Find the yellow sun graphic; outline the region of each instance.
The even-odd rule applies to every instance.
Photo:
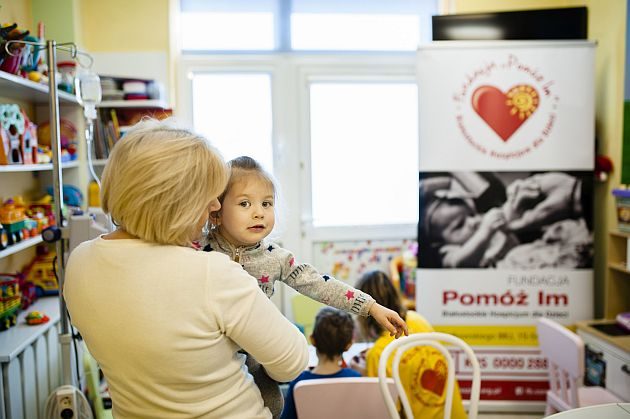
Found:
[[[518,114],[519,119],[523,120],[529,117],[537,109],[539,102],[539,97],[537,91],[529,85],[518,85],[509,90],[506,96],[507,96],[506,105],[511,108],[509,113],[512,115]]]

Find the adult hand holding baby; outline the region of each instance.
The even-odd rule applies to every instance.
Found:
[[[555,172],[549,172],[531,176],[531,177],[514,181],[507,189],[507,200],[504,206],[504,211],[508,220],[508,227],[514,231],[526,229],[535,229],[547,224],[570,217],[573,212],[577,212],[576,205],[580,202],[576,194],[579,194],[578,180],[574,177],[565,173]]]

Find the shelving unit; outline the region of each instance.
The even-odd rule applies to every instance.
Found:
[[[37,245],[38,244],[43,242],[41,235],[31,238],[23,240],[20,242],[10,246],[4,250],[0,251],[0,259],[14,254]]]
[[[8,173],[15,172],[27,172],[48,171],[52,170],[52,163],[47,163],[45,164],[16,165],[0,165],[0,172]],[[76,168],[80,166],[78,161],[69,161],[71,162],[62,163],[62,169]]]
[[[609,249],[607,263],[608,270],[604,286],[604,314],[606,318],[614,318],[618,313],[623,312],[630,311],[630,265],[629,267],[630,234],[616,230],[609,231]]]
[[[102,108],[135,108],[158,109],[167,109],[168,107],[167,103],[161,100],[117,100],[115,101],[104,101],[97,105],[97,107]]]
[[[62,383],[59,337],[59,297],[52,296],[39,299],[25,311],[19,313],[16,325],[0,333],[0,419],[6,417],[39,417],[50,392]],[[48,86],[0,71],[0,103],[17,103],[35,124],[40,124],[50,119]],[[53,164],[34,164],[30,165],[0,165],[0,199],[5,200],[20,194],[27,201],[41,197],[46,186],[52,184]],[[87,183],[88,177],[86,167],[83,111],[74,95],[59,91],[59,116],[73,122],[78,132],[78,160],[62,163],[63,183],[75,185],[87,196]],[[35,256],[37,246],[43,242],[40,235],[16,243],[0,251],[0,272],[14,273],[23,269]],[[40,311],[50,317],[50,322],[31,327],[25,323],[25,316],[32,310]]]
[[[1,71],[0,72],[0,96],[5,98],[30,102],[40,104],[48,104],[49,97],[47,85],[33,82],[29,80]],[[78,105],[78,101],[74,95],[59,90],[59,99],[60,105],[66,103]]]
[[[121,137],[138,121],[145,116],[150,116],[160,118],[171,115],[171,112],[167,103],[162,100],[112,100],[108,101],[103,101],[97,105],[98,111],[98,118],[95,125],[94,151],[93,156],[95,162],[94,166],[104,166],[110,151],[117,140]]]

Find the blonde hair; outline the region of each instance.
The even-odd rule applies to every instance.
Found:
[[[224,191],[228,178],[227,167],[219,152],[204,138],[186,129],[178,128],[171,119],[163,121],[145,119],[131,128],[113,149],[103,173],[101,199],[103,210],[111,216],[114,222],[130,234],[149,242],[184,246],[189,245],[197,233],[196,229],[211,201]]]

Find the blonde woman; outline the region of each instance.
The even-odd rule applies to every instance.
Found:
[[[245,357],[237,352],[241,348],[252,354],[276,381],[290,381],[305,369],[308,359],[307,342],[298,329],[285,319],[241,266],[217,251],[209,255],[192,248],[211,212],[221,208],[217,198],[228,182],[226,165],[216,150],[203,138],[165,122],[150,120],[139,123],[116,144],[103,173],[102,186],[102,206],[119,228],[114,232],[83,243],[72,252],[67,266],[64,296],[73,323],[81,333],[88,348],[100,365],[108,382],[116,418],[245,418],[267,418],[272,417],[244,364]]]

